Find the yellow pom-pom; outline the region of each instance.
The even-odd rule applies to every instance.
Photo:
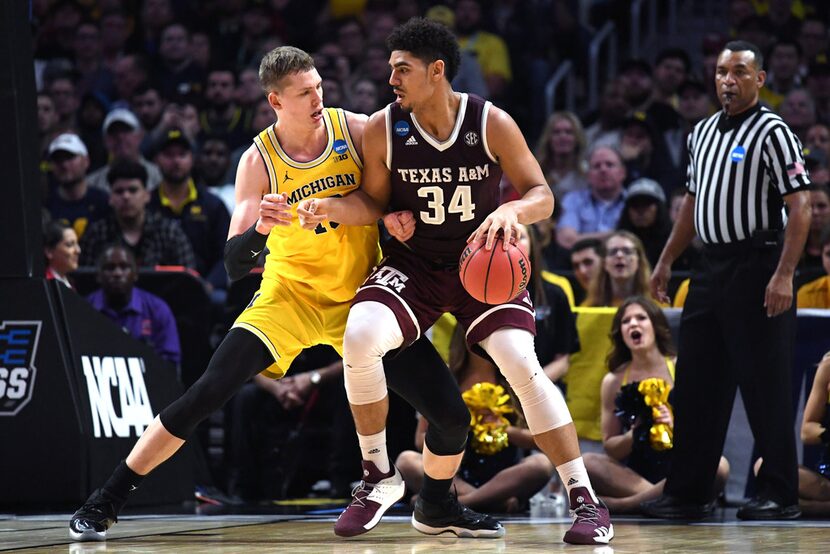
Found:
[[[646,405],[652,407],[652,417],[656,419],[660,414],[659,407],[665,405],[671,412],[671,407],[668,402],[668,398],[671,388],[663,379],[657,378],[651,378],[641,381],[638,387],[638,391],[643,395]],[[649,431],[649,435],[650,443],[653,449],[658,451],[669,450],[673,447],[673,430],[671,426],[662,423],[652,425]]]
[[[514,411],[510,403],[510,396],[506,394],[502,386],[491,383],[484,382],[476,384],[461,395],[471,413],[471,428],[473,436],[471,446],[475,452],[485,455],[492,455],[502,450],[508,446],[507,428],[510,422],[503,415]]]

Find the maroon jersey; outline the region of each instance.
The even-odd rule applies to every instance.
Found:
[[[486,137],[486,119],[492,104],[479,97],[463,93],[461,99],[455,125],[449,138],[442,142],[432,136],[419,125],[414,114],[405,112],[395,102],[386,107],[387,139],[387,165],[391,173],[391,190],[390,211],[410,210],[416,218],[415,234],[404,244],[414,253],[434,264],[448,266],[456,265],[468,238],[499,204],[499,187],[502,171],[488,147]],[[393,240],[388,249],[395,251],[401,248],[400,243]]]

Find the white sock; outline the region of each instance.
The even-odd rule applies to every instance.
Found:
[[[372,435],[362,435],[358,433],[358,438],[363,460],[372,462],[382,473],[386,474],[390,472],[391,468],[387,451],[386,440],[386,432],[385,429],[380,432]]]
[[[562,482],[566,488],[570,499],[570,492],[573,488],[582,487],[586,488],[591,496],[592,500],[596,503],[598,501],[591,484],[582,458],[581,456],[556,467],[558,473]]]

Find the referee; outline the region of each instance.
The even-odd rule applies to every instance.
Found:
[[[711,515],[715,500],[714,479],[724,444],[737,386],[741,391],[750,426],[763,462],[757,478],[757,495],[737,511],[738,518],[753,520],[798,518],[797,461],[791,413],[791,364],[796,320],[793,299],[793,274],[808,233],[811,214],[808,179],[799,140],[779,116],[759,104],[759,92],[765,81],[762,56],[756,45],[743,41],[728,42],[718,56],[715,83],[723,110],[697,124],[688,138],[687,190],[679,216],[654,271],[650,285],[655,298],[665,301],[671,266],[697,233],[705,245],[699,268],[694,272],[681,321],[675,397],[675,439],[672,465],[662,496],[641,506],[646,514],[659,518],[696,519]]]

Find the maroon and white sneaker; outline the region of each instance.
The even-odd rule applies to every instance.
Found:
[[[396,467],[392,465],[390,472],[386,474],[381,473],[373,463],[365,460],[362,462],[364,479],[352,491],[353,500],[339,517],[335,524],[334,531],[337,536],[350,537],[366,533],[377,525],[384,514],[390,507],[403,498],[405,491],[405,484]]]
[[[570,491],[570,499],[571,513],[574,518],[574,523],[564,536],[564,542],[571,544],[608,544],[614,536],[614,530],[610,520],[610,515],[607,507],[601,500],[595,501],[586,487],[576,487]]]

